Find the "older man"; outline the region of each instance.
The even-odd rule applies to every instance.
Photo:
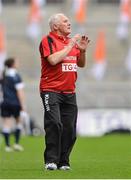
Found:
[[[71,38],[69,36],[71,32],[71,24],[68,18],[63,14],[58,13],[51,16],[49,20],[49,24],[51,32],[47,36],[43,37],[39,47],[41,58],[41,67],[40,92],[44,107],[45,111],[44,118],[45,140],[46,148],[44,154],[45,165],[45,169],[50,170],[54,170],[58,169],[63,170],[70,170],[69,156],[70,154],[76,139],[76,131],[77,111],[77,107],[75,89],[75,84],[77,77],[77,67],[85,67],[86,58],[85,54],[89,41],[87,36],[81,36],[78,34]]]

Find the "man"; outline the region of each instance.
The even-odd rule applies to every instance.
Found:
[[[45,111],[44,117],[45,139],[46,148],[44,154],[45,165],[45,169],[50,170],[54,170],[58,169],[63,170],[70,170],[69,156],[70,154],[76,139],[76,128],[77,112],[77,108],[75,90],[75,83],[77,76],[77,66],[84,67],[86,59],[85,55],[87,46],[89,42],[88,37],[82,35],[82,37],[78,34],[71,38],[67,37],[71,34],[71,25],[69,19],[63,14],[56,14],[51,16],[49,20],[49,24],[51,31],[48,35],[43,38],[40,44],[41,65],[42,67],[41,71],[40,90],[41,96],[43,103]]]

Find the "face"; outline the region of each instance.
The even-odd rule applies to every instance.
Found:
[[[18,59],[15,59],[15,61],[13,66],[16,70],[19,66],[19,62]]]
[[[56,24],[57,28],[57,32],[59,35],[68,36],[71,32],[71,24],[69,20],[66,16],[62,15],[60,18],[60,19],[57,25]]]

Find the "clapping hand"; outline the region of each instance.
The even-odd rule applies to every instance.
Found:
[[[71,46],[75,46],[73,45],[77,44],[79,49],[80,49],[81,52],[85,52],[88,45],[90,41],[87,36],[83,35],[85,36],[81,36],[80,34],[77,34],[71,39],[70,44]]]
[[[88,45],[90,41],[87,36],[83,35],[85,36],[82,36],[79,42],[77,42],[78,48],[79,48],[81,52],[85,52]]]
[[[79,42],[81,38],[80,34],[76,34],[72,39],[71,37],[70,44],[72,46],[74,46],[77,42],[78,44],[78,40]]]

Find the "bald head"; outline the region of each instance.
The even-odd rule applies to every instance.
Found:
[[[59,24],[62,17],[65,16],[65,15],[61,13],[59,13],[52,15],[49,19],[49,24],[51,31],[52,31],[56,30],[54,28],[54,26]]]
[[[67,17],[63,14],[61,13],[57,13],[59,14],[55,14],[51,16],[49,20],[49,24],[51,31],[56,33],[60,35],[67,36],[71,33],[71,25],[69,20],[68,17]]]

